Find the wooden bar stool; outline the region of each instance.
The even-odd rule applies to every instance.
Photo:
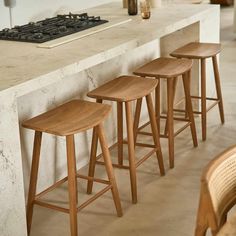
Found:
[[[77,213],[100,196],[111,189],[118,216],[122,216],[122,211],[117,187],[109,152],[104,133],[102,122],[108,115],[111,109],[109,105],[100,104],[79,100],[73,100],[27,121],[23,122],[23,127],[35,130],[34,144],[31,171],[29,191],[28,195],[27,214],[27,223],[28,235],[30,232],[34,204],[60,211],[65,213],[69,213],[70,217],[71,236],[77,236]],[[36,192],[41,143],[43,132],[55,135],[66,137],[67,159],[68,173],[68,177],[64,178],[37,195]],[[94,132],[99,138],[106,168],[109,181],[77,174],[76,169],[74,135],[92,128],[94,128]],[[87,201],[78,206],[77,187],[77,177],[88,180],[108,185]],[[69,198],[69,209],[45,202],[40,199],[43,195],[54,189],[68,180]],[[90,162],[93,162],[96,157],[92,155],[94,147],[92,145],[91,158]]]
[[[191,96],[191,98],[196,99],[201,99],[201,111],[194,111],[194,113],[201,115],[202,125],[202,141],[206,140],[207,132],[207,112],[213,108],[214,106],[218,104],[221,121],[222,125],[224,122],[224,115],[223,102],[221,90],[219,71],[217,61],[216,55],[221,51],[221,44],[207,43],[192,42],[176,50],[169,55],[179,58],[184,58],[195,59],[200,60],[201,64],[201,96]],[[211,57],[212,59],[215,79],[216,93],[216,98],[206,97],[206,59]],[[208,109],[206,106],[206,100],[215,101]]]
[[[117,102],[117,112],[118,134],[118,164],[113,164],[115,167],[129,169],[130,173],[132,200],[133,203],[137,203],[137,193],[136,172],[136,168],[141,164],[153,154],[156,153],[157,158],[161,175],[164,175],[165,173],[161,149],[158,131],[152,102],[151,93],[154,90],[158,83],[158,81],[154,80],[147,80],[143,78],[134,76],[121,76],[111,81],[88,93],[88,97],[96,98],[98,102],[102,103],[103,100],[113,101]],[[135,118],[135,122],[133,122],[132,113],[132,101],[138,101],[140,105],[144,97],[146,97],[147,106],[152,130],[154,145],[139,143],[136,142],[137,134],[137,130],[139,119]],[[151,148],[152,150],[141,159],[136,162],[135,153],[135,146],[142,146]],[[127,131],[127,142],[123,141],[123,104],[125,104],[126,115]],[[127,143],[128,145],[129,162],[129,166],[123,165],[123,143]],[[90,162],[91,166],[89,174],[92,177],[94,174],[95,163]],[[88,182],[88,193],[92,191],[92,183]],[[94,136],[94,142],[97,143],[97,138]],[[138,110],[141,111],[141,105]],[[102,162],[97,161],[98,163],[102,164]],[[137,110],[135,116],[137,118]]]
[[[174,168],[174,137],[177,135],[189,126],[190,126],[191,130],[194,147],[198,146],[195,124],[194,119],[190,94],[189,79],[190,81],[190,72],[192,65],[192,61],[187,59],[182,59],[167,58],[163,58],[159,58],[152,61],[137,69],[134,74],[146,77],[155,77],[160,82],[156,88],[156,116],[159,124],[159,119],[163,118],[167,119],[167,123],[165,133],[159,137],[168,138],[169,148],[169,158],[170,168]],[[184,89],[186,100],[187,118],[182,118],[174,117],[174,104],[175,88],[177,81],[178,76],[182,76]],[[160,116],[160,87],[161,79],[167,79],[167,116]],[[178,131],[174,132],[174,120],[183,121],[188,122],[182,127]],[[139,133],[150,135],[146,132],[141,132],[140,130],[145,127],[148,123],[139,128]]]

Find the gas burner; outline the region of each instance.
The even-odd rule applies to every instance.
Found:
[[[6,28],[0,31],[0,40],[5,40],[20,41],[36,43],[41,43],[55,39],[61,37],[85,30],[108,22],[107,20],[103,20],[98,16],[90,16],[86,13],[78,14],[74,14],[70,12],[69,14],[61,15],[57,15],[56,17],[48,18],[44,20],[36,22],[29,22],[28,24],[20,26],[16,26],[12,29]]]

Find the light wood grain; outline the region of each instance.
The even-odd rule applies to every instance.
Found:
[[[70,222],[71,236],[76,236],[78,235],[77,222],[77,182],[76,169],[75,150],[74,139],[74,135],[68,135],[70,136],[66,136],[67,156],[68,176],[68,186],[69,192],[68,190],[69,196],[69,206]]]
[[[216,55],[221,51],[221,45],[217,43],[208,43],[192,42],[182,47],[177,49],[169,55],[179,58],[199,59],[201,66],[201,96],[192,96],[193,99],[201,99],[201,111],[195,111],[194,113],[201,115],[202,135],[202,140],[205,141],[207,137],[207,112],[213,108],[214,106],[218,104],[221,121],[222,125],[224,122],[224,114],[223,101],[221,89],[219,72]],[[212,57],[212,61],[215,79],[216,90],[217,98],[212,98],[206,97],[206,59]],[[207,100],[213,100],[215,101],[211,106],[207,108]]]
[[[120,201],[119,194],[117,186],[113,169],[110,155],[106,139],[102,123],[97,126],[98,134],[98,136],[99,138],[102,151],[105,165],[109,181],[112,187],[111,189],[113,197],[113,198],[117,212],[117,214],[120,218],[123,215]]]
[[[26,128],[32,129],[38,131],[49,133],[61,136],[65,136],[76,133],[84,131],[88,129],[92,128],[104,120],[108,115],[111,109],[109,105],[95,103],[93,102],[78,100],[73,100],[58,107],[42,114],[27,121],[23,122],[22,126]]]
[[[94,90],[90,91],[87,95],[90,97],[94,98],[98,98],[106,100],[117,101],[122,102],[135,100],[143,97],[152,92],[156,86],[158,82],[156,80],[152,79],[148,82],[145,78],[134,76],[122,76],[110,81],[99,87]]]
[[[155,93],[155,104],[156,116],[158,124],[158,129],[160,126],[160,109],[160,84],[162,79],[167,79],[167,112],[166,123],[164,134],[160,136],[163,137],[168,138],[169,154],[169,160],[170,168],[174,168],[174,137],[181,132],[190,125],[192,134],[193,143],[196,148],[197,144],[197,139],[195,126],[195,122],[193,118],[193,113],[190,94],[190,79],[187,75],[189,75],[191,70],[192,64],[192,60],[187,59],[183,59],[169,58],[162,57],[157,59],[156,59],[135,70],[134,74],[142,76],[150,77],[154,77],[160,82],[156,88]],[[174,116],[174,100],[178,76],[183,76],[183,80],[185,92],[186,101],[186,112],[189,116],[184,119],[176,118]],[[174,121],[176,119],[187,122],[187,124],[181,128],[175,133],[174,130]],[[151,135],[150,133],[141,131],[140,134]],[[143,127],[147,126],[145,124]],[[141,130],[142,128],[138,129]]]
[[[201,111],[202,129],[202,140],[204,141],[206,140],[207,130],[206,126],[207,124],[207,118],[206,111],[207,113],[206,102],[206,61],[203,57],[203,59],[201,59]]]
[[[135,155],[134,137],[133,126],[132,110],[132,106],[131,102],[126,102],[125,104],[126,114],[127,132],[128,148],[129,158],[130,176],[131,187],[132,199],[132,203],[137,203],[137,183],[136,174]]]
[[[224,116],[223,100],[222,96],[220,80],[219,70],[216,56],[213,56],[212,59],[213,66],[215,78],[215,84],[216,88],[217,98],[219,101],[218,105],[219,107],[220,116],[221,120],[221,122],[223,125],[225,121]]]
[[[208,58],[217,55],[221,50],[221,45],[217,43],[206,43],[192,42],[182,47],[177,49],[170,54],[172,56],[180,58],[199,59]]]
[[[192,66],[192,61],[188,59],[184,59],[178,60],[174,58],[170,58],[163,57],[156,59],[144,65],[132,72],[136,75],[153,77],[170,78],[176,77],[190,70]]]
[[[28,196],[27,211],[27,227],[28,235],[30,235],[30,231],[32,222],[33,210],[34,202],[36,193],[38,174],[39,163],[40,157],[40,152],[42,137],[42,132],[36,132],[38,131],[35,132],[34,143],[33,154],[31,170],[30,180]]]

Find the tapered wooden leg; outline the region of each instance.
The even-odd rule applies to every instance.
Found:
[[[190,126],[191,127],[191,131],[194,147],[197,147],[198,145],[196,130],[194,117],[193,112],[191,99],[189,83],[190,77],[188,72],[184,74],[183,75],[183,84],[185,93],[186,101],[186,108],[189,119],[191,123]]]
[[[119,165],[123,165],[123,103],[121,102],[117,102],[117,129],[118,135],[117,133],[118,141],[118,163]]]
[[[212,58],[214,72],[215,78],[215,82],[217,95],[217,99],[219,99],[219,103],[218,103],[220,115],[222,125],[223,124],[225,120],[224,117],[224,115],[223,100],[222,96],[220,80],[218,65],[217,60],[217,58],[218,57],[214,56]]]
[[[159,165],[160,173],[162,176],[165,175],[165,170],[164,166],[162,153],[161,148],[159,133],[157,127],[157,125],[155,117],[151,95],[152,94],[150,94],[146,96],[147,105],[149,114],[151,127],[153,136],[153,139],[156,147],[158,148],[156,152],[157,157]]]
[[[111,159],[104,132],[102,124],[99,124],[97,128],[98,130],[98,134],[104,159],[104,161],[105,165],[109,180],[112,186],[111,190],[112,192],[113,197],[118,216],[122,216],[122,210],[119,195],[117,186],[115,178],[111,161]]]
[[[160,134],[160,102],[161,104],[160,97],[160,93],[161,79],[159,78],[155,78],[158,79],[158,84],[155,89],[155,112],[157,123],[158,131]]]
[[[205,141],[206,139],[206,131],[207,119],[206,112],[207,114],[206,107],[206,61],[205,59],[201,59],[201,111],[202,129],[202,140]]]
[[[188,78],[189,76],[188,85],[190,96],[191,99],[191,69],[188,73],[187,71],[187,73]],[[186,97],[185,96],[185,119],[189,118],[188,117],[187,101]],[[193,107],[192,108],[193,110]]]
[[[131,102],[127,102],[125,103],[126,113],[127,131],[128,148],[129,158],[129,163],[130,177],[131,185],[132,201],[134,204],[137,203],[137,191],[136,172],[135,158],[134,141],[133,126],[132,115],[132,111]]]
[[[34,142],[33,153],[31,170],[30,181],[28,196],[27,211],[27,228],[28,234],[29,236],[30,232],[32,221],[33,211],[34,203],[36,192],[37,184],[38,172],[40,156],[40,152],[42,136],[42,132],[36,131],[35,134],[34,138]]]
[[[175,99],[175,98],[177,83],[177,77],[174,78],[173,87],[173,103]],[[167,120],[166,122],[164,134],[165,135],[169,134],[168,133],[168,129]]]
[[[134,124],[134,145],[136,145],[138,131],[138,127],[140,119],[141,110],[142,104],[142,98],[141,98],[137,100],[135,113]]]
[[[94,177],[96,161],[96,156],[97,152],[98,140],[97,129],[98,128],[94,127],[93,132],[91,148],[91,152],[90,157],[89,167],[88,176],[93,177]],[[90,194],[92,193],[93,183],[93,181],[92,180],[88,180],[87,187],[87,193]]]
[[[93,177],[94,177],[95,171],[96,161],[97,153],[98,137],[96,127],[94,127],[93,131],[91,147],[91,151],[90,158],[89,167],[88,176]],[[93,185],[93,181],[92,180],[88,180],[87,187],[87,194],[91,194],[92,192]],[[98,103],[102,103],[104,101],[101,99],[96,99],[97,104]],[[78,204],[78,201],[77,202]]]
[[[201,185],[200,193],[199,208],[198,206],[197,218],[196,223],[195,232],[194,236],[206,236],[206,233],[209,227],[209,222],[208,218],[212,216],[211,215],[209,211],[209,201],[206,188],[205,185]]]
[[[74,139],[74,135],[68,135],[70,136],[66,136],[67,156],[68,175],[68,179],[69,199],[69,206],[70,222],[71,236],[77,236],[78,232],[77,231],[77,207],[76,200],[77,190],[76,192],[77,186],[77,180],[75,168],[76,163],[75,158],[75,152]]]
[[[167,117],[168,135],[169,155],[169,160],[170,168],[174,168],[174,128],[173,111],[173,103],[174,79],[172,78],[168,78],[167,81],[167,105],[168,109],[167,113]]]

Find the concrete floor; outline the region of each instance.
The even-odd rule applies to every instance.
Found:
[[[147,161],[138,168],[138,204],[135,205],[131,204],[131,197],[128,171],[124,170],[115,170],[121,198],[124,216],[120,218],[117,218],[110,191],[78,214],[78,227],[80,236],[149,236],[153,235],[164,236],[189,236],[193,235],[198,204],[200,180],[201,173],[204,166],[215,156],[231,145],[236,144],[236,83],[235,79],[236,69],[236,45],[235,36],[232,31],[233,13],[233,8],[223,8],[221,11],[221,40],[223,48],[220,60],[221,62],[220,69],[222,81],[222,87],[224,99],[226,123],[222,126],[218,115],[218,109],[214,108],[209,114],[208,119],[208,137],[206,142],[202,142],[199,138],[199,148],[193,148],[189,130],[187,130],[176,138],[175,151],[175,163],[176,167],[171,171],[168,167],[168,163],[167,142],[162,140],[163,152],[165,160],[166,172],[166,177],[160,177],[155,156]],[[36,206],[34,215],[31,236],[44,236],[51,235],[61,236],[70,235],[69,228],[69,216],[64,213],[57,212]],[[53,193],[49,197],[56,199],[62,204],[67,201],[67,196],[65,187],[63,187]],[[82,202],[87,196],[84,194],[86,186],[84,180],[79,183],[79,197]],[[95,172],[100,176],[104,175],[104,167],[98,166]],[[201,137],[199,118],[197,118],[198,137]]]

